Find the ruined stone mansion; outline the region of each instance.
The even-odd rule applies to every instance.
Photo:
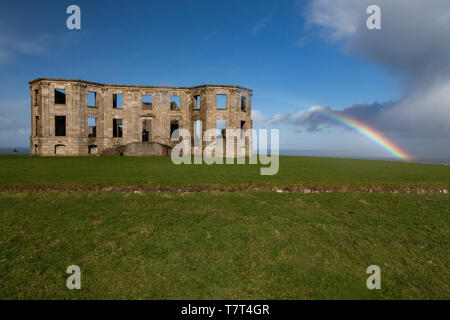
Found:
[[[124,154],[164,154],[157,146],[172,146],[171,135],[176,129],[188,129],[192,138],[208,129],[216,128],[224,134],[228,128],[248,130],[252,128],[251,113],[252,90],[238,86],[226,85],[203,85],[192,87],[176,87],[104,84],[79,80],[39,78],[30,82],[31,98],[31,124],[30,151],[32,155],[49,156],[59,155],[68,156],[84,156],[96,154],[104,154],[108,150],[125,150]],[[246,149],[250,146],[246,142]]]

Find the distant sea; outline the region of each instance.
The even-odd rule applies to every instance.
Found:
[[[346,153],[335,151],[328,151],[306,150],[286,150],[280,150],[280,155],[291,156],[299,156],[318,157],[341,158],[363,159],[372,160],[395,161],[400,161],[394,158],[372,157],[363,157]],[[424,163],[441,164],[450,164],[450,158],[435,158],[431,157],[429,158],[418,158],[414,159],[414,162]],[[0,147],[0,154],[13,154],[14,147],[7,148],[3,147]],[[17,154],[29,154],[30,149],[26,147],[17,148]]]
[[[13,154],[14,149],[16,149],[18,154],[29,154],[30,150],[29,148],[25,147],[21,148],[17,147],[17,148],[12,147],[8,148],[4,147],[0,147],[0,154]]]
[[[331,151],[303,150],[280,150],[280,155],[293,156],[321,157],[336,158],[362,159],[369,160],[395,161],[402,161],[396,158],[383,157],[369,156],[361,156],[353,154],[349,152],[335,151]],[[450,165],[450,157],[447,158],[443,157],[430,157],[426,158],[424,157],[422,158],[416,158],[412,161],[418,163],[443,164]]]

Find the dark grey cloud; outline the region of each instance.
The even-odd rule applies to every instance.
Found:
[[[336,127],[340,127],[340,124],[325,116],[323,111],[341,116],[348,117],[355,119],[364,123],[383,133],[392,137],[413,139],[418,138],[423,139],[446,138],[450,137],[449,117],[444,115],[442,118],[436,118],[436,114],[428,112],[426,108],[422,109],[412,105],[416,102],[414,98],[409,97],[404,100],[384,103],[377,102],[372,104],[362,103],[355,104],[342,110],[336,110],[330,107],[313,106],[308,109],[301,110],[297,113],[289,112],[268,117],[264,116],[258,111],[258,115],[252,119],[266,126],[274,126],[282,124],[286,124],[297,127],[296,132],[318,132],[328,128]],[[408,114],[413,108],[417,108],[416,114]],[[443,113],[448,112],[448,110],[443,110]],[[430,105],[435,102],[429,101]]]
[[[404,97],[398,101],[390,103],[356,104],[340,112],[357,118],[385,132],[412,138],[431,138],[440,137],[450,139],[450,0],[435,0],[431,1],[417,0],[315,0],[310,2],[305,17],[309,26],[319,27],[322,36],[330,41],[342,43],[343,49],[348,53],[378,64],[404,80],[407,89]],[[381,30],[369,30],[366,26],[366,8],[373,3],[381,7]],[[309,122],[300,121],[299,125],[304,125],[308,128],[318,128],[317,119],[311,114]]]
[[[327,128],[337,126],[337,123],[323,114],[325,113],[348,117],[364,122],[378,128],[383,128],[384,131],[398,133],[396,125],[393,127],[385,126],[382,122],[380,115],[390,109],[395,103],[392,102],[380,104],[381,103],[367,104],[363,103],[355,104],[343,110],[334,110],[330,107],[313,106],[305,110],[301,110],[297,113],[293,113],[289,112],[285,114],[279,114],[269,117],[264,117],[259,112],[259,117],[253,117],[254,120],[261,122],[267,126],[272,126],[282,124],[287,124],[298,127],[297,132],[302,132],[303,130],[307,132],[315,132],[322,131]]]

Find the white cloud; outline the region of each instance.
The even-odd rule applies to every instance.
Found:
[[[266,27],[266,25],[270,22],[272,18],[269,16],[262,19],[256,24],[251,28],[250,33],[251,35],[255,35],[256,34]]]
[[[260,110],[254,109],[252,109],[251,113],[251,117],[253,121],[259,121],[261,122],[265,120],[265,118]]]
[[[23,55],[41,55],[45,54],[48,50],[49,42],[51,37],[46,34],[42,34],[33,39],[19,39],[2,35],[0,35],[0,62],[5,62],[13,58]]]
[[[327,38],[334,41],[340,40],[354,35],[357,31],[358,25],[360,27],[365,15],[364,5],[365,1],[346,0],[315,0],[310,2],[305,15],[307,23],[307,26],[318,26],[322,28],[322,35]]]

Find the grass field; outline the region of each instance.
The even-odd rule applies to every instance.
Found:
[[[43,185],[44,186],[72,186],[76,185],[93,186],[130,185],[141,186],[152,185],[175,186],[217,185],[228,186],[232,185],[271,186],[285,186],[294,185],[329,188],[336,187],[380,187],[405,188],[409,186],[418,186],[426,188],[448,188],[450,184],[450,166],[380,161],[298,157],[280,157],[280,168],[278,174],[273,176],[260,176],[260,165],[173,165],[170,158],[152,157],[115,157],[49,158],[31,157],[24,155],[0,155],[0,187]]]
[[[259,166],[175,166],[166,158],[32,158],[25,156],[0,156],[0,228],[0,299],[7,299],[108,299],[421,299],[449,299],[449,236],[450,196],[444,193],[426,192],[427,188],[449,188],[450,167],[444,166],[358,160],[282,157],[279,174],[272,177],[259,176]],[[83,190],[87,186],[115,186],[137,186],[156,185],[175,186],[218,185],[285,186],[294,185],[330,187],[345,187],[346,192],[326,192],[309,194],[244,191],[226,192],[215,191],[197,192],[123,192]],[[72,264],[80,266],[82,274],[82,290],[66,289],[66,267]],[[381,290],[368,290],[366,286],[366,267],[374,264],[381,267]],[[426,191],[422,194],[382,192],[388,186],[401,189],[407,186],[419,186]],[[33,191],[33,186],[62,186],[81,187],[75,191]],[[352,187],[379,187],[378,193],[352,192]]]

